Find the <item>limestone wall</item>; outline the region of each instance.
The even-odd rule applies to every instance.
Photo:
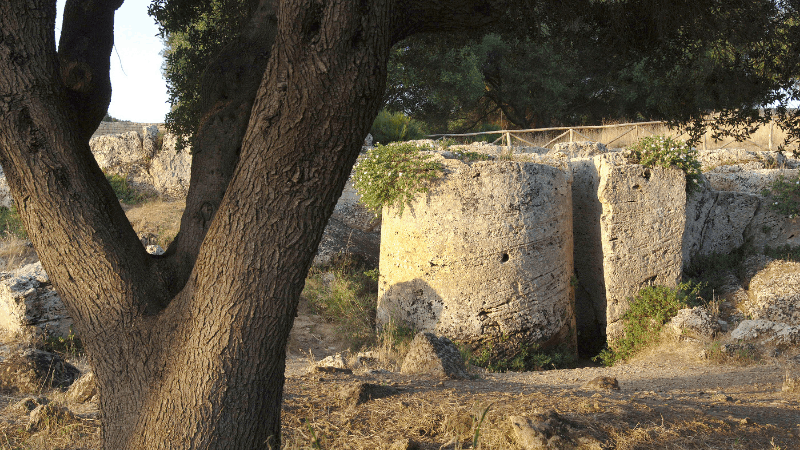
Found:
[[[157,123],[147,123],[125,122],[101,122],[96,131],[94,132],[93,137],[111,134],[120,134],[133,131],[140,132],[143,127],[155,126],[158,127],[163,127],[163,124]]]
[[[379,325],[396,319],[423,331],[429,331],[463,341],[536,342],[546,346],[560,342],[575,343],[575,326],[573,289],[570,285],[573,268],[571,177],[569,173],[551,166],[520,162],[477,162],[469,165],[456,160],[444,160],[448,173],[424,196],[420,196],[399,218],[391,208],[384,211],[382,225],[378,314]]]
[[[603,267],[607,303],[606,307],[607,333],[610,340],[616,336],[621,326],[617,324],[629,307],[629,299],[643,287],[649,285],[676,286],[681,276],[683,262],[682,253],[686,214],[685,174],[678,169],[649,168],[633,164],[622,164],[601,156],[599,163],[600,182],[598,188],[598,197],[602,207],[600,226],[603,254]]]

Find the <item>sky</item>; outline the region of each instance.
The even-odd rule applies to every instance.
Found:
[[[134,122],[157,123],[163,122],[166,114],[169,110],[166,82],[161,73],[163,43],[157,35],[158,30],[152,18],[146,14],[150,0],[126,0],[115,14],[115,46],[111,56],[111,69],[112,97],[108,112],[111,116],[121,120],[129,120]],[[56,22],[56,43],[60,34],[62,17],[65,0],[57,0],[58,16]]]

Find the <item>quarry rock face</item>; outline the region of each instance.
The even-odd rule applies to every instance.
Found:
[[[380,228],[381,220],[359,203],[360,196],[353,187],[351,178],[346,185],[325,228],[323,236],[312,264],[320,266],[328,264],[338,255],[348,255],[365,262],[368,266],[377,267],[380,253]]]
[[[178,139],[175,135],[169,134],[164,136],[162,149],[155,156],[152,160],[150,167],[150,171],[153,181],[153,186],[159,195],[170,198],[182,198],[187,195],[190,181],[192,159],[190,150],[188,146],[179,151],[177,149],[177,143]]]
[[[756,320],[762,319],[794,326],[800,326],[800,263],[788,261],[777,260],[771,262],[753,276],[749,283],[748,298],[743,306],[749,316]]]
[[[13,272],[0,274],[0,321],[0,328],[9,333],[17,333],[27,336],[40,335],[45,334],[56,337],[69,337],[72,320],[56,291],[50,285],[49,278],[39,262],[22,267]]]
[[[676,286],[680,279],[682,270],[682,246],[686,215],[685,175],[681,170],[656,167],[650,169],[634,164],[619,164],[607,159],[601,159],[599,166],[599,176],[598,197],[602,207],[600,226],[603,254],[603,267],[606,295],[607,336],[610,340],[618,337],[621,324],[620,320],[629,307],[629,300],[643,287],[650,285]]]
[[[427,195],[419,195],[399,218],[395,209],[386,208],[383,214],[377,320],[380,325],[394,321],[456,340],[478,343],[488,341],[539,343],[543,348],[560,343],[575,346],[575,325],[573,290],[570,283],[573,272],[571,173],[551,166],[513,161],[463,163],[457,160],[443,160],[446,174],[435,183]]]
[[[595,354],[601,350],[605,342],[606,326],[606,297],[603,264],[603,252],[600,228],[600,218],[602,214],[602,206],[597,196],[600,179],[596,161],[592,158],[580,158],[569,161],[573,176],[572,192],[573,216],[574,267],[577,284],[575,288],[575,309],[579,349],[586,354]]]

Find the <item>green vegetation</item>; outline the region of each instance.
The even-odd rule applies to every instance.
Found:
[[[116,174],[106,174],[106,178],[111,185],[118,199],[124,203],[131,205],[139,204],[146,200],[151,196],[139,192],[132,187],[126,178]]]
[[[491,160],[492,158],[490,155],[483,153],[466,151],[462,150],[457,150],[454,152],[457,158],[465,162],[484,161]]]
[[[433,150],[428,147],[422,147],[407,143],[399,143],[391,145],[377,145],[367,153],[366,157],[358,162],[355,167],[354,186],[361,196],[361,203],[377,215],[381,214],[383,206],[392,206],[397,208],[398,215],[402,215],[405,205],[410,203],[414,198],[416,194],[427,192],[430,182],[441,175],[442,164],[432,160],[430,155],[422,154],[421,150]]]
[[[465,360],[472,365],[485,368],[492,372],[521,371],[537,371],[568,368],[574,367],[577,361],[573,351],[564,347],[557,347],[546,350],[541,350],[539,345],[534,343],[513,346],[513,350],[507,345],[502,345],[507,341],[501,338],[497,346],[491,342],[476,345],[464,344],[459,344],[460,351]]]
[[[13,204],[10,208],[0,207],[0,234],[11,234],[22,240],[27,240],[28,237],[27,232],[23,224],[20,216],[15,206]]]
[[[678,168],[686,174],[686,191],[688,195],[700,188],[699,182],[701,178],[701,164],[697,158],[697,151],[685,142],[662,136],[653,136],[640,139],[635,145],[629,147],[630,153],[629,159],[633,163],[640,164],[649,168],[656,166],[667,168]]]
[[[770,186],[769,188],[762,191],[762,195],[770,198],[769,205],[770,209],[775,211],[790,218],[798,217],[800,213],[800,174],[787,179],[784,175],[780,175]]]
[[[83,343],[73,330],[71,326],[67,337],[45,335],[43,339],[43,349],[47,351],[58,353],[65,356],[73,357],[73,358],[84,355],[84,350]]]
[[[787,244],[787,245],[776,247],[774,248],[767,246],[764,249],[764,254],[772,258],[790,261],[800,262],[800,246],[792,246]]]
[[[752,246],[748,243],[727,253],[714,253],[707,255],[696,255],[692,257],[689,265],[683,271],[683,281],[699,288],[696,296],[707,302],[712,301],[715,292],[719,292],[726,283],[726,276],[732,273],[738,276],[745,258],[755,253]]]
[[[697,295],[700,288],[696,285],[682,283],[676,288],[661,286],[650,286],[642,288],[630,302],[629,310],[623,315],[624,335],[610,343],[608,347],[593,359],[611,367],[616,362],[630,358],[642,349],[656,342],[659,338],[660,332],[664,324],[677,314],[679,310],[698,304]]]
[[[377,116],[373,124],[370,132],[372,135],[375,143],[380,143],[387,144],[392,142],[414,140],[423,138],[425,134],[424,125],[420,122],[411,118],[404,114],[399,112],[389,112],[383,109]]]
[[[321,268],[314,267],[310,270],[303,293],[312,309],[327,320],[336,323],[337,328],[355,350],[376,343],[375,328],[375,319],[377,300],[377,281],[374,271],[367,270],[363,264],[349,257],[342,257],[327,267]]]

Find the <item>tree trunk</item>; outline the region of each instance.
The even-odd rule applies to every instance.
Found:
[[[89,130],[98,125],[97,108],[108,103],[110,86],[95,72],[106,70],[111,49],[113,14],[122,0],[68,0],[71,36],[62,37],[63,52],[56,54],[53,36],[55,0],[5,0],[0,3],[0,159],[31,240],[70,313],[92,359],[100,393],[104,449],[242,449],[278,447],[286,342],[311,260],[367,132],[379,109],[390,46],[413,31],[484,25],[492,19],[487,1],[403,1],[288,0],[280,3],[275,44],[255,99],[235,169],[226,187],[213,186],[209,195],[224,195],[209,224],[204,226],[194,257],[188,250],[187,265],[170,271],[163,258],[149,257],[142,247],[88,147]],[[88,116],[75,117],[81,107],[93,112]],[[192,184],[205,181],[193,176]]]

